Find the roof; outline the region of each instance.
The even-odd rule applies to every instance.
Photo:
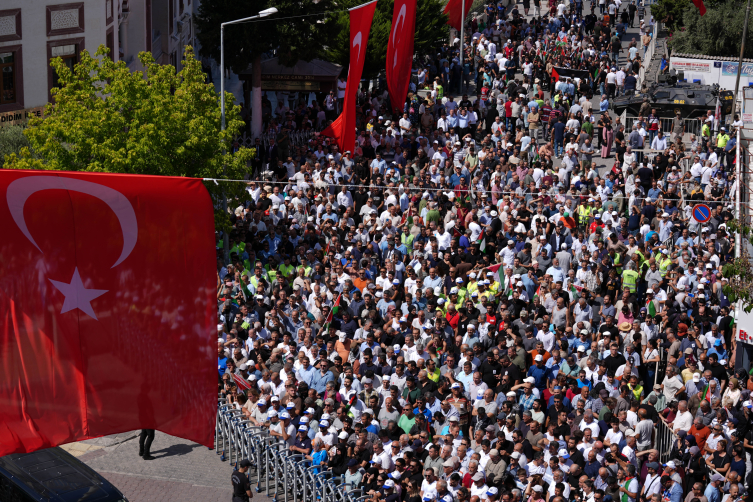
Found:
[[[700,54],[672,53],[671,58],[685,58],[698,59],[718,61],[739,62],[739,57],[721,57],[711,56]],[[743,59],[743,62],[753,62],[753,59]]]
[[[319,59],[315,59],[308,62],[300,60],[292,67],[288,67],[283,65],[279,62],[277,57],[266,60],[262,62],[262,75],[293,75],[300,76],[304,75],[322,78],[330,78],[334,79],[342,72],[342,66]],[[251,75],[251,64],[247,69],[239,74],[241,75]]]

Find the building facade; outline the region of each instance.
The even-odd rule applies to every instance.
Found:
[[[52,58],[61,57],[70,68],[80,59],[81,51],[86,50],[93,54],[101,44],[110,49],[110,56],[117,60],[124,60],[131,70],[142,70],[137,53],[150,50],[159,64],[173,64],[179,70],[184,45],[196,45],[193,24],[193,19],[200,0],[85,0],[74,3],[56,3],[52,0],[3,0],[0,5],[0,126],[19,122],[19,117],[23,119],[30,114],[38,114],[42,107],[51,100],[50,90],[57,84],[57,76],[50,65]]]

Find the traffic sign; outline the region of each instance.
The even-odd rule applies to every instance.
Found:
[[[711,217],[711,210],[708,205],[704,204],[697,204],[693,209],[692,215],[695,220],[700,223],[705,223],[709,221]]]

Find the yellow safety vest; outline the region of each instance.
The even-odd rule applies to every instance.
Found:
[[[722,148],[724,148],[729,140],[730,140],[730,136],[726,134],[719,134],[717,137],[717,147]]]
[[[668,270],[669,265],[672,263],[671,259],[667,257],[667,258],[659,262],[659,270],[661,274],[662,277],[666,277],[665,276]]]
[[[626,270],[622,272],[623,287],[627,287],[630,293],[635,293],[637,289],[637,282],[640,278],[640,274],[632,270]]]

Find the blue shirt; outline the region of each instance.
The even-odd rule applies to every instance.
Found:
[[[709,483],[706,488],[703,495],[707,498],[708,502],[720,502],[721,496],[719,489]],[[672,487],[673,489],[678,486],[676,482]],[[676,502],[673,496],[670,502]],[[681,492],[681,490],[677,488],[676,492]],[[680,500],[679,496],[677,500]]]
[[[218,357],[218,366],[219,376],[221,377],[227,370],[228,358],[226,357]]]
[[[322,462],[327,460],[327,451],[324,449],[320,450],[320,451],[312,453],[312,466],[317,466],[323,463]],[[317,475],[319,473],[319,469],[314,469],[314,471]]]
[[[542,390],[546,388],[547,384],[547,380],[550,373],[550,369],[544,366],[540,367],[535,365],[529,368],[527,375],[528,376],[534,377],[535,381],[534,384],[537,389]]]
[[[320,372],[313,366],[309,365],[305,370],[302,366],[298,371],[298,376],[302,382],[304,382],[310,387],[312,387],[312,379],[314,374]]]
[[[328,370],[323,376],[320,370],[315,372],[311,379],[310,389],[311,388],[315,389],[317,393],[322,394],[325,392],[327,383],[334,380],[334,376],[332,372]]]

